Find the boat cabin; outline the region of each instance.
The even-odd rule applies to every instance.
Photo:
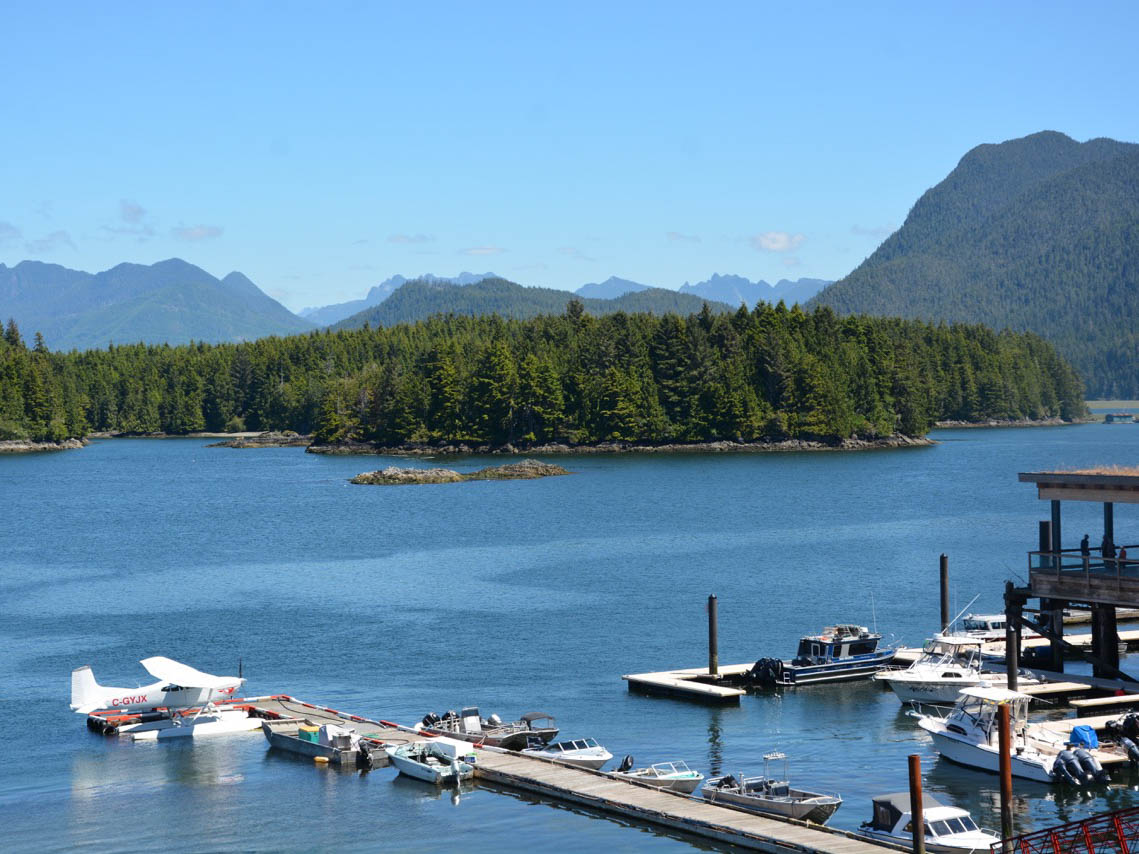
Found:
[[[909,792],[903,792],[873,797],[873,812],[871,821],[864,824],[864,828],[898,837],[910,837],[913,831]],[[965,833],[977,833],[979,829],[967,811],[944,805],[928,793],[923,792],[922,804],[926,838],[935,839]]]
[[[548,745],[542,745],[538,748],[553,752],[566,752],[582,750],[596,749],[601,746],[592,738],[587,738],[553,743]]]
[[[910,667],[915,670],[918,665],[936,667],[979,669],[983,659],[983,640],[978,637],[939,635],[931,639],[924,645],[922,657]],[[939,673],[942,678],[960,677],[964,674],[952,669]]]
[[[799,665],[821,664],[875,653],[882,635],[869,632],[867,628],[851,624],[844,624],[825,628],[819,635],[802,637],[793,663]]]
[[[989,687],[969,687],[961,691],[956,705],[946,719],[946,729],[961,735],[977,734],[985,743],[996,745],[998,737],[997,726],[998,710],[1002,704],[1010,705],[1010,727],[1013,734],[1022,732],[1027,723],[1027,709],[1031,696],[1003,688]]]

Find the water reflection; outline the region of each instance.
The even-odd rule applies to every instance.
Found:
[[[722,775],[723,751],[723,734],[721,724],[721,709],[715,708],[710,710],[707,729],[708,761],[709,772],[708,776],[718,776]]]

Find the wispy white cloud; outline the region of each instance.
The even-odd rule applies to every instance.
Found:
[[[595,261],[595,259],[576,247],[567,247],[558,248],[558,253],[576,260],[591,262]]]
[[[891,234],[896,230],[895,226],[891,224],[867,227],[856,224],[851,227],[851,233],[857,236],[871,237],[879,239],[883,239]]]
[[[794,250],[803,243],[805,239],[804,235],[798,233],[794,234],[784,231],[769,231],[754,235],[751,239],[752,247],[758,250],[776,252],[786,252]]]
[[[171,229],[171,233],[175,238],[187,241],[193,242],[216,238],[222,235],[224,228],[217,226],[200,224],[193,226],[179,226]]]
[[[388,243],[399,244],[419,244],[432,242],[435,240],[434,236],[419,233],[413,234],[398,233],[390,235],[387,239]]]
[[[22,236],[20,229],[8,222],[4,221],[0,221],[0,246],[10,245],[19,241]]]
[[[483,246],[479,247],[472,247],[459,250],[458,254],[470,256],[488,256],[502,254],[507,251],[505,248],[492,246]]]
[[[76,247],[68,232],[61,230],[57,230],[41,238],[28,241],[25,245],[25,250],[32,254],[50,254],[65,246],[75,251]]]
[[[666,235],[667,241],[671,243],[701,243],[701,238],[697,235],[689,235],[674,231],[669,231]]]

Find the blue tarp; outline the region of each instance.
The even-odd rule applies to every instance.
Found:
[[[1097,735],[1093,727],[1086,725],[1079,725],[1072,728],[1070,740],[1076,747],[1083,747],[1091,749],[1097,748],[1099,744]]]

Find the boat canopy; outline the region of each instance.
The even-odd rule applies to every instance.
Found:
[[[981,647],[984,643],[983,639],[971,636],[951,635],[939,635],[932,639],[931,643],[941,646],[948,647]]]
[[[1032,700],[1031,696],[1004,688],[979,686],[963,688],[959,693],[960,698],[969,697],[996,703],[1005,703],[1020,700]]]
[[[906,792],[900,792],[873,797],[873,812],[871,827],[877,830],[888,832],[893,831],[902,816],[910,813],[910,794]],[[922,799],[923,810],[933,808],[944,807],[944,805],[927,792],[923,791]]]
[[[537,720],[542,720],[546,719],[550,720],[554,720],[554,716],[549,714],[536,712],[530,712],[521,716],[520,720],[526,723],[530,723]]]

